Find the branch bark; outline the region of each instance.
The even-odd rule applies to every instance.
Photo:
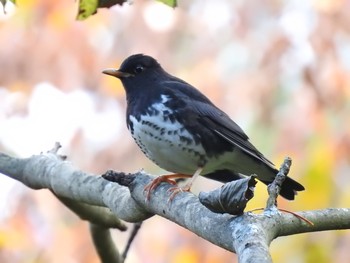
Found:
[[[314,223],[314,225],[310,225],[291,214],[281,212],[276,209],[270,209],[261,214],[245,213],[240,216],[233,216],[226,214],[217,214],[210,211],[199,202],[197,197],[190,193],[179,193],[169,205],[168,201],[169,197],[167,191],[171,186],[163,183],[153,192],[150,201],[145,201],[144,188],[150,181],[152,177],[142,172],[127,175],[122,173],[119,175],[127,181],[128,187],[123,186],[108,181],[99,176],[85,173],[75,168],[70,162],[61,160],[56,154],[50,152],[45,154],[37,155],[24,159],[16,158],[0,153],[0,172],[23,183],[33,189],[48,188],[61,198],[68,198],[90,206],[107,207],[113,212],[114,216],[128,222],[140,222],[156,214],[168,219],[184,227],[214,244],[233,252],[237,252],[240,262],[272,262],[268,247],[271,241],[277,237],[309,232],[350,228],[350,209],[346,208],[320,210],[300,212],[298,214]]]
[[[121,256],[119,252],[114,245],[109,229],[92,223],[90,225],[90,230],[93,242],[97,252],[100,258],[102,263],[108,263],[112,262],[117,263],[121,263],[123,262],[123,258]]]

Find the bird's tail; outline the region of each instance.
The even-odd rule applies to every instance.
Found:
[[[285,181],[283,183],[280,191],[280,195],[288,200],[293,200],[295,199],[295,195],[297,195],[297,192],[305,190],[304,186],[299,183],[291,178],[290,177],[286,177]],[[264,184],[268,185],[272,182],[266,182],[262,181]]]
[[[288,200],[294,200],[296,195],[298,191],[302,191],[306,189],[302,186],[302,185],[291,178],[287,177],[283,183],[281,188],[280,195]],[[203,175],[204,177],[215,180],[225,183],[236,180],[244,178],[244,176],[240,174],[235,173],[229,170],[220,170],[209,174]],[[260,181],[267,185],[273,182],[271,181],[263,181],[258,178]],[[276,169],[276,175],[278,171]]]

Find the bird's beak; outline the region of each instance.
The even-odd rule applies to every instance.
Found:
[[[129,73],[123,72],[119,70],[113,68],[109,68],[102,71],[103,75],[104,74],[110,75],[116,77],[120,79],[122,78],[126,78],[134,76],[134,75]]]

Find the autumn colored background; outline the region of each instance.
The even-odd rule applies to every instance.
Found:
[[[85,171],[100,174],[109,169],[131,172],[144,168],[148,172],[159,175],[164,172],[145,158],[134,143],[126,128],[124,91],[119,81],[100,73],[106,67],[118,67],[125,57],[135,53],[144,53],[156,57],[166,70],[196,86],[246,130],[254,144],[279,166],[285,156],[293,157],[293,165],[290,175],[307,187],[294,202],[279,200],[279,206],[293,211],[319,209],[331,207],[350,207],[350,2],[343,0],[283,1],[181,0],[175,10],[157,1],[135,0],[130,4],[99,10],[97,14],[84,21],[75,21],[77,5],[74,1],[18,0],[17,7],[7,3],[6,14],[0,13],[0,151],[23,158],[51,149],[57,140],[64,146],[62,151],[74,165]],[[0,174],[0,262],[85,262],[90,263],[99,262],[90,239],[88,225],[68,210],[48,190],[34,191]],[[219,248],[165,219],[156,216],[146,221],[132,246],[127,263],[186,262],[232,262],[234,255]],[[349,262],[350,231],[333,231],[280,238],[272,243],[272,257],[277,262]],[[260,183],[248,209],[264,207],[267,195],[266,188]],[[195,183],[194,192],[213,189],[221,184],[201,178]],[[112,232],[118,247],[123,250],[128,233]]]

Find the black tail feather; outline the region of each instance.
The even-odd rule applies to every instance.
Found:
[[[282,186],[280,193],[281,196],[288,200],[294,200],[296,195],[298,191],[302,191],[306,189],[302,186],[302,185],[291,178],[287,177],[283,183]],[[244,176],[240,174],[235,173],[229,170],[220,170],[209,174],[203,175],[204,177],[225,183],[236,180],[244,178]],[[266,181],[262,181],[263,183],[267,185],[271,183],[272,181],[268,182]]]

